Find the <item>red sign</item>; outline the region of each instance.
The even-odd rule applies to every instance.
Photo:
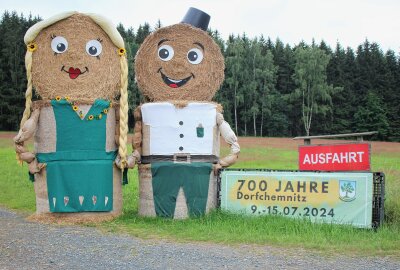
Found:
[[[307,145],[299,146],[299,170],[308,171],[370,171],[370,144],[366,143],[358,143],[354,144],[345,144],[323,145]]]

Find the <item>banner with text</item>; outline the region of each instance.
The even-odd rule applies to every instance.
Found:
[[[355,143],[351,144],[343,144],[321,145],[307,145],[299,146],[299,170],[314,171],[370,171],[370,144],[366,143]]]
[[[325,173],[303,172],[282,172],[223,170],[221,174],[221,208],[229,211],[251,215],[264,215],[269,214],[300,218],[309,218],[314,221],[343,224],[349,224],[359,227],[372,227],[372,221],[373,173]]]

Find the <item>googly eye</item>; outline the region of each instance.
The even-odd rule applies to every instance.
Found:
[[[162,45],[158,50],[158,54],[159,58],[163,61],[168,61],[172,59],[174,55],[174,51],[172,47],[168,45]]]
[[[86,51],[89,55],[94,57],[100,55],[102,51],[102,46],[100,42],[101,41],[95,40],[91,40],[86,43]]]
[[[201,63],[203,59],[203,53],[200,49],[196,48],[192,48],[192,49],[188,51],[187,58],[190,63],[196,65]]]
[[[65,52],[68,48],[68,43],[66,39],[64,37],[60,36],[57,36],[53,38],[51,42],[51,47],[54,52],[58,54],[61,54]]]

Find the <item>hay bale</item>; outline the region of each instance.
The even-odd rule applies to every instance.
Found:
[[[215,93],[219,88],[224,78],[224,60],[220,48],[206,32],[190,25],[181,23],[166,27],[161,28],[155,31],[146,38],[137,53],[135,60],[135,73],[138,86],[142,93],[151,101],[186,100],[207,101],[211,100]],[[189,51],[194,48],[203,49],[197,44],[201,44],[204,48],[203,52],[204,57],[201,63],[197,64],[191,64],[188,60],[187,55]],[[159,43],[163,41],[162,45],[168,45],[172,47],[174,51],[174,57],[169,61],[162,61],[159,57]],[[173,88],[167,85],[162,78],[162,74],[174,80],[178,80],[191,77],[187,83],[177,88]]]
[[[26,95],[26,106],[21,126],[27,121],[32,107],[40,111],[40,115],[35,133],[34,144],[36,154],[52,154],[57,152],[57,128],[65,123],[56,122],[51,100],[65,99],[71,105],[78,106],[80,114],[85,115],[91,108],[96,99],[113,100],[121,93],[120,104],[127,104],[125,98],[127,71],[124,50],[124,42],[116,28],[105,18],[99,15],[91,14],[82,14],[75,12],[67,12],[37,23],[28,30],[24,40],[28,47],[28,51],[25,58],[27,71],[28,84]],[[47,172],[45,167],[41,172],[36,174],[34,186],[35,190],[37,211],[32,220],[66,221],[75,223],[86,222],[93,222],[110,219],[122,213],[122,190],[121,171],[111,164],[111,159],[109,165],[113,167],[113,179],[106,179],[109,189],[112,180],[113,190],[113,210],[109,212],[59,213],[50,213],[47,182]],[[105,133],[104,152],[118,151],[114,136],[119,136],[117,125],[121,124],[121,132],[125,132],[127,118],[126,114],[122,115],[120,124],[114,107],[109,107]],[[40,99],[31,106],[32,90],[32,85]],[[117,142],[121,142],[120,151],[122,157],[125,148],[124,137]],[[85,150],[83,145],[70,150]],[[95,118],[101,119],[102,113]],[[86,145],[93,145],[90,140]],[[93,197],[94,205],[97,198]],[[71,106],[71,110],[78,110]],[[30,157],[24,154],[25,159]],[[89,120],[94,118],[90,115]],[[99,148],[103,151],[101,144]]]
[[[151,166],[150,164],[138,164],[139,174],[139,215],[149,217],[155,217],[156,215],[154,204],[153,195],[152,181]]]
[[[179,190],[177,198],[175,211],[174,214],[174,219],[184,219],[188,217],[188,209],[186,203],[186,198],[182,186]]]
[[[37,94],[44,99],[53,99],[58,96],[63,97],[68,97],[76,101],[82,99],[93,102],[96,99],[100,98],[112,100],[119,92],[120,88],[120,77],[121,71],[118,50],[104,30],[89,17],[82,14],[75,14],[42,30],[37,36],[34,41],[38,45],[38,49],[32,54],[32,81]],[[55,55],[51,47],[51,38],[60,33],[68,41],[68,47],[67,52]],[[94,39],[100,39],[103,49],[99,58],[91,56],[87,54],[84,46],[88,41]],[[63,66],[66,71],[71,67],[78,68],[83,72],[87,69],[85,73],[80,75],[77,79],[70,79],[67,73],[61,70]]]
[[[38,222],[46,224],[60,224],[64,225],[73,224],[84,224],[97,223],[111,220],[117,217],[120,214],[114,213],[92,212],[82,212],[78,213],[36,213],[26,218],[31,221]]]

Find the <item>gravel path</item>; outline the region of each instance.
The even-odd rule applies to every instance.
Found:
[[[244,245],[234,247],[215,244],[201,243],[177,243],[162,241],[140,239],[122,235],[104,234],[93,228],[74,226],[60,226],[39,224],[27,221],[19,215],[4,209],[0,209],[0,269],[353,269],[400,269],[400,262],[390,258],[382,258],[370,257],[366,258],[337,256],[328,257],[310,253],[300,249],[283,250],[276,247]]]

